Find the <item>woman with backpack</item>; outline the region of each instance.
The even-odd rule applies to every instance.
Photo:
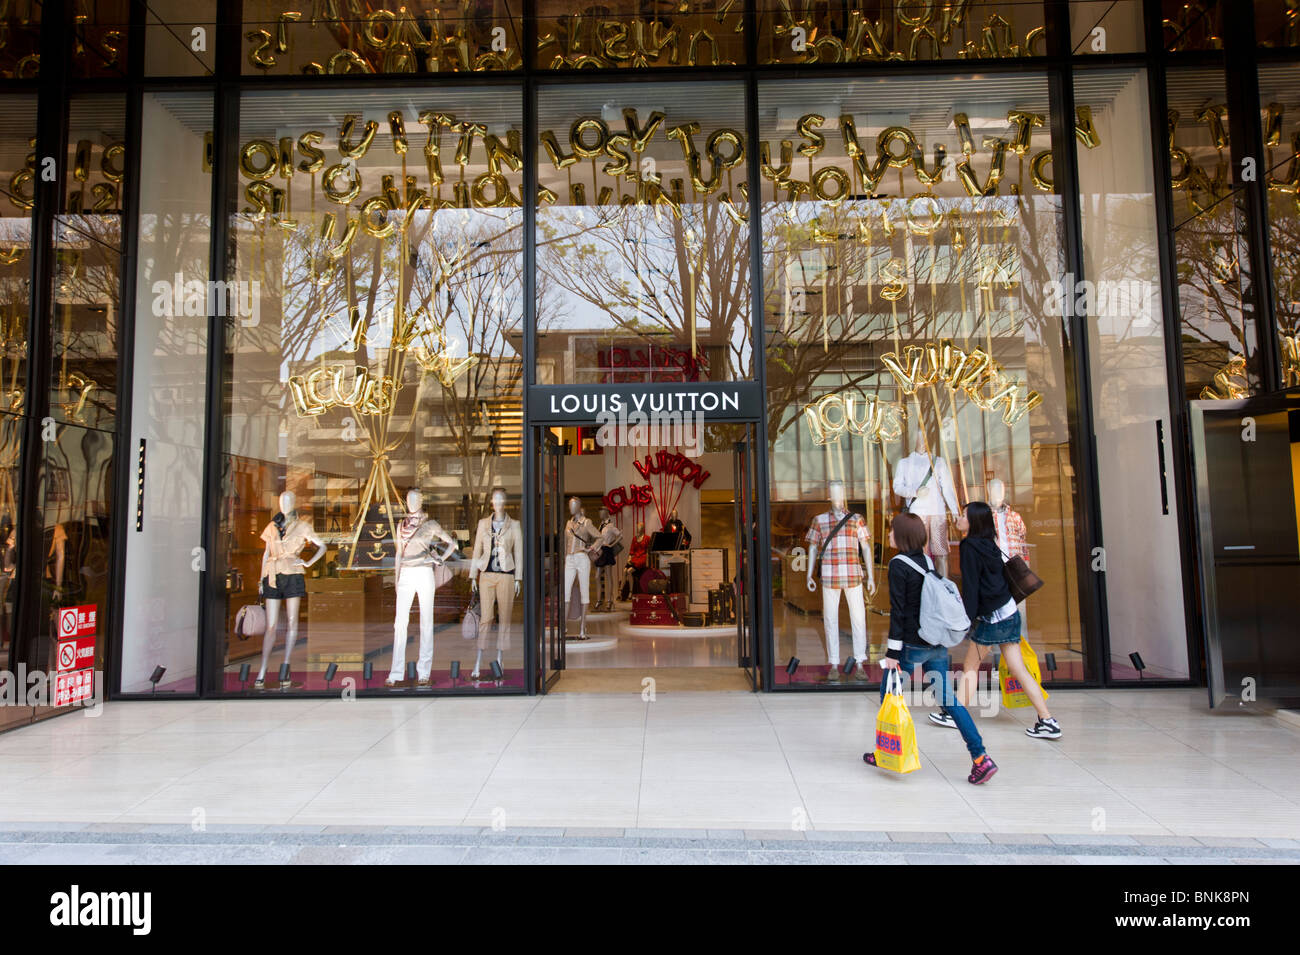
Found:
[[[1020,650],[1021,616],[1005,580],[1003,566],[1005,559],[997,542],[993,511],[986,502],[972,500],[957,519],[958,530],[964,535],[959,547],[963,601],[973,625],[963,666],[962,685],[957,696],[966,700],[976,684],[976,675],[985,650],[998,646],[1011,676],[1018,680],[1035,709],[1038,719],[1026,732],[1028,736],[1039,739],[1059,739],[1062,734],[1059,724],[1051,715],[1039,684],[1029,673]],[[945,726],[959,726],[946,711],[930,715],[931,722]]]
[[[899,557],[905,557],[918,567],[929,567],[929,562],[924,552],[928,537],[925,525],[917,515],[905,512],[893,516],[888,544],[899,552],[889,564],[890,624],[887,655],[879,662],[884,671],[881,687],[882,702],[893,670],[913,673],[920,667],[923,681],[928,678],[935,682],[941,705],[960,731],[973,761],[968,782],[981,785],[997,772],[997,766],[985,751],[982,739],[969,713],[956,697],[950,672],[949,653],[946,647],[932,645],[919,636],[923,574]],[[876,766],[874,750],[863,754],[864,762]]]

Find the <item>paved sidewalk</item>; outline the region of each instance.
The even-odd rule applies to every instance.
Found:
[[[232,826],[199,833],[183,826],[91,824],[78,827],[0,828],[0,864],[549,864],[987,864],[991,865],[1300,864],[1300,841],[1147,836],[1009,835],[927,832],[904,833],[614,829],[527,829],[500,831],[467,827]]]
[[[985,787],[967,784],[968,761],[958,733],[929,725],[915,709],[923,769],[904,778],[872,769],[860,761],[872,734],[875,700],[860,694],[661,693],[653,703],[634,695],[561,695],[539,698],[325,701],[126,702],[107,705],[98,719],[73,714],[0,736],[0,822],[21,831],[35,823],[84,824],[169,825],[189,834],[195,824],[216,835],[222,826],[306,826],[318,835],[325,826],[504,827],[506,834],[557,826],[561,840],[576,826],[618,830],[625,841],[648,829],[784,832],[810,843],[830,833],[946,833],[951,840],[1047,832],[1141,848],[1116,837],[1189,837],[1176,854],[1221,848],[1214,839],[1253,839],[1250,850],[1290,849],[1300,827],[1300,730],[1269,717],[1209,713],[1202,690],[1058,691],[1051,700],[1066,736],[1055,743],[1026,738],[1027,710],[979,718],[979,727],[1002,771]],[[769,853],[770,835],[741,847],[647,847],[659,851]],[[499,851],[498,836],[484,836],[464,852]],[[648,848],[623,843],[583,848],[625,852]],[[971,855],[967,842],[948,844],[946,855]],[[878,840],[858,853],[882,853]],[[532,849],[568,852],[564,843]],[[1094,858],[1076,846],[1065,856]],[[322,849],[304,840],[295,852]]]

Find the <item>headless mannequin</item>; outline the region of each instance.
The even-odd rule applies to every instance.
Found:
[[[493,518],[498,521],[504,521],[506,517],[505,508],[507,500],[505,492],[501,491],[495,491],[492,496]],[[479,648],[470,678],[477,679],[480,675],[483,651]],[[478,592],[478,573],[471,578],[471,587],[474,592]],[[516,599],[520,594],[521,588],[521,582],[516,580],[514,586]],[[502,651],[499,646],[495,657],[499,666],[502,662]],[[500,626],[509,626],[509,620],[502,620]]]
[[[597,610],[608,612],[614,609],[617,557],[613,562],[599,568],[599,576]],[[599,512],[600,520],[600,545],[612,547],[614,542],[621,538],[621,533],[612,522],[612,516],[607,508],[602,507]],[[598,550],[597,555],[603,554],[603,550]]]
[[[949,467],[943,458],[929,454],[923,429],[918,428],[913,435],[910,455],[895,465],[894,492],[906,500],[911,499],[910,510],[925,520],[931,540],[927,543],[927,550],[934,560],[936,572],[946,578],[948,569],[947,524],[950,516],[959,512]],[[929,479],[925,480],[926,470],[932,470]]]
[[[395,565],[399,597],[403,569],[402,565],[404,546],[411,532],[403,533],[406,526],[427,524],[428,519],[423,510],[424,499],[421,490],[413,488],[407,492],[406,500],[408,513],[399,527]],[[421,628],[420,667],[432,665],[433,599],[426,606],[424,595],[417,589]],[[395,654],[399,645],[403,655],[409,626],[410,603],[404,609],[399,598],[395,620]],[[432,535],[447,544],[446,550],[440,557],[440,562],[445,563],[456,551],[456,542],[434,522]],[[395,686],[405,675],[390,670],[390,675],[385,682],[385,686]],[[418,674],[419,685],[430,685],[431,673]],[[413,565],[407,572],[419,572],[419,565]],[[428,595],[432,594],[432,584],[429,585]],[[431,544],[428,551],[434,551]]]
[[[1001,479],[993,478],[988,484],[989,504],[993,510],[995,519],[995,527],[998,528],[997,543],[1008,557],[1020,556],[1027,558],[1027,554],[1017,552],[1003,536],[1002,529],[1005,525],[1005,519],[1014,514],[1019,517],[1018,513],[1011,509],[1005,500],[1005,484]],[[1017,604],[1021,616],[1022,635],[1028,636],[1026,609],[1026,602],[1022,601]]]
[[[267,597],[265,603],[267,623],[259,671],[254,685],[258,688],[262,686],[275,639],[282,600]],[[287,597],[284,602],[288,626],[284,659],[284,663],[288,664],[298,635],[301,597]],[[286,490],[279,497],[280,513],[285,516],[284,527],[288,528],[299,520],[295,512],[296,499],[294,493]],[[323,556],[326,550],[325,544],[310,529],[306,529],[306,539],[317,548],[314,554],[301,564],[304,570]],[[271,545],[268,541],[263,561],[263,578],[271,586],[275,586],[275,573],[265,571],[270,558]]]
[[[632,563],[632,545],[628,549],[628,560],[625,567],[623,579],[623,587],[629,600],[635,591],[635,577],[648,567],[648,554],[644,555],[645,559],[643,566],[639,567]],[[646,538],[644,522],[637,522],[634,528],[633,545]]]
[[[839,678],[839,596],[841,591],[849,607],[853,630],[854,655],[864,665],[868,658],[866,607],[861,588],[828,586],[823,595],[823,609],[828,660],[831,665],[828,680],[835,683]],[[825,518],[829,517],[830,523],[823,528],[827,535],[847,513],[847,493],[844,484],[839,480],[828,483],[828,496],[831,506],[829,514],[820,515],[815,520],[825,524]],[[876,588],[874,577],[874,560],[869,540],[864,540],[859,537],[857,541],[865,571],[867,593],[874,596]],[[817,564],[818,545],[814,543],[809,546],[806,582],[807,589],[813,593],[819,588],[812,574]],[[867,679],[866,666],[861,666],[856,671],[857,679]],[[822,571],[824,578],[829,569],[823,560]],[[832,597],[835,601],[833,609],[829,605]],[[844,534],[849,524],[838,533]]]
[[[581,609],[579,639],[587,640],[586,623],[590,597],[590,578],[591,546],[597,538],[596,529],[583,513],[580,500],[575,496],[568,500],[571,518],[566,527],[565,538],[565,571],[564,596],[566,601],[570,599],[574,584],[578,583],[581,600]]]

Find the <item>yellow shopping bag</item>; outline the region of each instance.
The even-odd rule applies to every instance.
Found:
[[[877,715],[876,728],[875,759],[878,767],[900,773],[909,773],[920,768],[919,754],[916,742],[914,725],[902,694],[902,679],[898,670],[892,669],[887,672],[887,691]]]
[[[1020,708],[1033,706],[1018,680],[1009,673],[1004,654],[1000,655],[998,668],[1001,688],[1002,705],[1006,708]],[[1020,643],[1021,654],[1030,677],[1041,687],[1040,670],[1037,657],[1027,640],[1022,636]],[[1042,691],[1044,699],[1048,698],[1048,693],[1044,688]]]

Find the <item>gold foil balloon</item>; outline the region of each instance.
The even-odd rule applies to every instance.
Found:
[[[780,166],[774,166],[772,162],[770,142],[764,140],[759,143],[760,161],[760,174],[765,178],[779,185],[788,179],[792,170],[793,154],[793,142],[784,139],[780,143]]]
[[[1283,107],[1275,101],[1269,104],[1264,112],[1264,121],[1263,126],[1264,144],[1269,147],[1275,147],[1281,144],[1281,134],[1283,118]]]
[[[609,128],[602,119],[595,117],[584,117],[577,120],[571,125],[569,135],[570,145],[575,155],[583,159],[591,159],[603,155],[609,136]],[[590,137],[591,132],[595,133],[594,142]]]
[[[851,194],[852,188],[850,176],[846,171],[834,166],[827,166],[817,171],[812,178],[811,187],[813,196],[817,199],[833,206],[838,204]],[[833,192],[827,188],[827,183],[834,183],[835,187]]]
[[[1039,189],[1050,194],[1054,189],[1054,181],[1046,173],[1047,166],[1052,166],[1053,158],[1051,150],[1045,150],[1036,154],[1032,159],[1030,165],[1031,182]]]
[[[724,169],[730,169],[740,164],[744,158],[743,136],[739,131],[729,128],[719,128],[712,133],[706,141],[705,151],[709,154],[715,164]],[[723,155],[723,146],[730,150],[730,155]]]
[[[355,114],[345,114],[340,128],[338,146],[340,154],[348,158],[359,159],[363,157],[370,147],[378,130],[378,123],[374,121],[368,121],[364,124],[362,137],[354,143],[351,140],[358,118]]]
[[[113,142],[105,148],[101,157],[100,166],[101,172],[106,179],[112,182],[119,183],[123,181],[125,173],[124,159],[126,151],[125,143],[119,142]]]
[[[1076,106],[1076,117],[1075,130],[1077,139],[1087,148],[1092,149],[1100,145],[1100,139],[1092,118],[1091,107],[1084,105]]]
[[[889,301],[897,301],[903,298],[907,289],[905,278],[905,264],[903,260],[894,255],[880,268],[879,277],[881,284],[880,293],[882,297]]]
[[[324,132],[312,130],[300,135],[297,142],[298,151],[305,157],[298,165],[299,170],[305,173],[314,174],[322,170],[325,166],[325,152],[315,147],[324,140]]]
[[[336,203],[346,205],[352,202],[360,194],[361,186],[361,177],[354,165],[340,163],[329,167],[324,172],[321,184],[322,190],[327,199]],[[348,177],[349,183],[346,188],[340,188],[335,185],[335,180],[344,175]]]
[[[408,144],[402,110],[393,110],[388,115],[389,123],[394,152],[399,155],[406,155],[408,148]]]
[[[578,162],[578,158],[574,153],[564,154],[560,148],[555,133],[549,129],[541,133],[539,138],[552,163],[557,169],[562,170]]]
[[[800,117],[796,124],[796,129],[800,136],[809,141],[798,146],[798,151],[801,155],[811,158],[815,157],[825,148],[826,142],[825,137],[816,130],[825,123],[825,117],[819,114],[811,113]]]
[[[278,156],[276,147],[268,141],[260,139],[254,139],[245,144],[240,150],[239,163],[241,171],[247,178],[255,180],[263,180],[269,178],[276,169],[278,161]],[[259,156],[264,162],[258,162]]]
[[[913,152],[918,146],[915,136],[909,128],[898,126],[892,126],[883,130],[877,137],[877,153],[886,157],[890,166],[896,168],[901,168],[911,164]],[[896,143],[899,147],[897,151],[893,148]]]
[[[360,207],[360,217],[361,227],[367,234],[377,238],[387,237],[395,232],[395,224],[389,217],[390,206],[388,200],[382,197],[376,196],[365,200]]]
[[[631,147],[634,153],[639,154],[643,153],[657,129],[666,119],[665,114],[657,110],[652,112],[644,127],[639,125],[637,111],[631,107],[622,109],[628,133],[631,139]]]
[[[1045,119],[1043,115],[1024,110],[1015,109],[1007,112],[1007,118],[1016,128],[1015,134],[1010,145],[1011,151],[1020,156],[1025,155],[1031,147],[1032,134],[1033,128],[1043,127]]]
[[[1207,124],[1210,130],[1212,144],[1220,150],[1229,148],[1228,132],[1223,120],[1227,118],[1227,107],[1222,104],[1214,104],[1204,108],[1197,113],[1197,120]]]
[[[907,199],[905,216],[909,231],[915,234],[926,235],[932,235],[937,231],[942,221],[943,212],[939,202],[934,196],[927,193],[923,193]],[[918,207],[918,203],[928,203],[927,218],[922,221]]]
[[[73,176],[77,181],[84,182],[88,181],[89,177],[92,145],[90,140],[84,139],[78,141],[74,154],[73,171]]]
[[[281,179],[291,179],[294,172],[294,156],[295,142],[292,137],[279,137],[278,142],[276,170]]]
[[[974,154],[976,147],[967,114],[961,112],[953,114],[953,122],[958,132],[963,152],[968,157]]]

